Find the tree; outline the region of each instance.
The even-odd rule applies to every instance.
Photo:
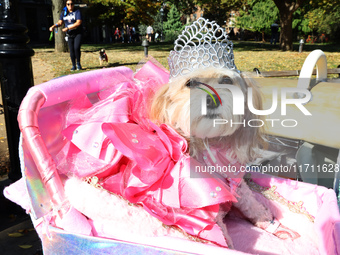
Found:
[[[97,19],[103,21],[111,20],[120,17],[119,23],[134,24],[140,24],[138,23],[147,24],[152,24],[153,20],[152,16],[156,15],[160,8],[161,3],[150,0],[127,0],[123,1],[119,0],[88,0],[86,1],[91,9],[97,9],[97,7],[101,6],[102,13],[97,13]],[[96,13],[96,10],[92,10],[93,13]]]
[[[62,29],[58,29],[58,33],[54,33],[55,37],[55,51],[58,52],[67,52],[68,50],[67,44],[64,38],[65,38],[65,33],[60,30]],[[64,0],[52,0],[52,11],[54,24],[56,24],[60,18],[61,13],[64,7],[65,7],[63,1]]]
[[[166,15],[165,17],[166,13],[167,15],[166,8],[163,8],[163,17],[162,14],[161,15],[160,11],[154,16],[153,17],[154,21],[152,26],[154,31],[154,32],[158,32],[160,35],[163,30],[162,24],[166,21]]]
[[[182,14],[189,15],[193,14],[196,10],[196,6],[197,4],[195,0],[168,0],[167,3],[168,5],[172,6],[174,5]]]
[[[280,24],[281,28],[280,37],[280,48],[285,51],[288,50],[293,50],[293,15],[296,10],[302,5],[305,0],[273,0],[279,10],[280,16]]]
[[[324,33],[329,35],[332,36],[332,39],[336,39],[339,43],[340,37],[340,6],[337,6],[331,11],[326,14],[326,10],[316,10],[316,12],[321,13],[325,13],[321,17],[319,21],[319,26],[318,26],[316,31],[319,33]]]
[[[166,38],[166,40],[174,40],[182,30],[183,30],[184,26],[181,21],[181,14],[177,9],[175,5],[172,5],[169,12],[168,13],[167,17],[167,21],[163,23],[164,30]]]
[[[321,34],[325,34],[329,36],[334,40],[340,40],[340,3],[336,0],[330,0],[326,1],[320,0],[314,0],[305,5],[307,9],[304,16],[304,20],[308,28],[309,32]]]
[[[243,8],[248,5],[248,0],[197,0],[197,4],[203,9],[204,9],[204,17],[210,20],[214,20],[214,21],[221,26],[224,25],[228,18],[229,14],[232,10],[238,10]]]
[[[292,28],[293,14],[302,4],[306,0],[273,0],[279,11],[280,17],[280,24],[281,28],[280,35],[280,48],[283,50],[292,50],[292,42],[293,34]],[[218,19],[222,18],[219,14],[221,8],[225,13],[229,13],[231,9],[232,10],[244,10],[249,7],[249,3],[253,2],[253,0],[197,0],[197,4],[204,8],[205,11],[204,16],[210,18],[210,15],[214,20],[214,14],[216,13],[218,15],[215,15]],[[323,0],[314,0],[320,2],[328,2]],[[222,25],[223,19],[217,21]],[[339,0],[328,0],[334,3]],[[256,2],[264,2],[259,0]]]
[[[136,23],[151,24],[153,23],[153,16],[155,16],[159,11],[161,4],[160,2],[156,2],[151,0],[126,0],[125,3],[125,8],[126,16],[125,21],[128,22]]]
[[[119,25],[124,22],[124,20],[126,16],[126,14],[124,10],[124,6],[111,4],[107,6],[100,3],[96,3],[93,1],[92,3],[88,5],[89,7],[86,11],[87,18],[91,19],[91,26],[100,26],[104,23],[110,27]]]
[[[310,6],[306,6],[306,4],[303,8],[299,8],[294,14],[293,17],[293,21],[292,25],[293,27],[293,31],[295,31],[295,33],[301,36],[302,35],[300,34],[305,35],[309,33],[313,31],[312,30],[310,27],[309,20],[305,17],[308,13],[310,9]]]
[[[249,8],[245,10],[239,10],[240,16],[236,20],[237,23],[236,26],[242,28],[255,32],[262,32],[262,41],[265,42],[265,33],[269,33],[271,25],[279,18],[279,14],[278,10],[276,6],[272,0],[256,1],[258,0],[250,0],[249,3]]]

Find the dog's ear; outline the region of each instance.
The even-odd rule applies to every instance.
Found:
[[[252,97],[253,107],[258,110],[260,110],[263,108],[262,101],[263,101],[262,96],[263,96],[258,85],[256,84],[255,79],[254,79],[250,76],[251,74],[246,73],[242,73],[241,76],[246,85],[247,88],[251,88],[252,90]],[[252,117],[259,119],[258,118],[260,117],[256,115],[254,113]],[[248,112],[249,110],[247,106]]]
[[[245,112],[244,116],[245,126],[242,126],[238,129],[236,131],[233,136],[235,138],[231,141],[233,149],[238,159],[242,163],[247,163],[252,161],[256,156],[256,152],[259,147],[265,146],[263,135],[264,127],[255,127],[256,125],[260,126],[260,123],[253,124],[253,126],[249,126],[248,123],[249,120],[257,120],[262,121],[262,117],[253,113],[249,110],[248,105],[247,95],[245,98]],[[252,99],[254,108],[258,110],[262,110],[262,95],[260,90],[253,79],[246,74],[242,73],[241,76],[242,79],[247,88],[252,88]]]
[[[170,101],[167,97],[167,93],[169,89],[169,84],[165,84],[167,85],[162,86],[156,93],[153,98],[150,111],[150,119],[154,122],[159,124],[162,123],[168,123],[166,111],[168,105]]]

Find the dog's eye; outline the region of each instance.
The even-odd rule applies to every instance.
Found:
[[[231,78],[227,76],[224,76],[219,79],[219,84],[233,84],[232,79]]]
[[[190,88],[191,87],[192,88],[198,86],[200,83],[194,79],[189,79],[185,84],[186,87]]]

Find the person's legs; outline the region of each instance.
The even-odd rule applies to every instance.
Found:
[[[77,34],[75,38],[74,39],[74,47],[75,57],[78,71],[80,69],[82,69],[80,62],[81,56],[81,44],[82,36],[81,34]]]
[[[271,36],[270,44],[272,44],[275,39],[275,43],[276,42],[275,35],[272,33]]]
[[[72,71],[76,69],[76,57],[74,49],[74,44],[75,38],[68,37],[68,43],[70,54],[70,56],[72,64],[72,69],[71,69]]]

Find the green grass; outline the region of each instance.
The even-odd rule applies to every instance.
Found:
[[[269,43],[249,42],[240,42],[236,41],[234,44],[234,49],[235,63],[238,69],[242,71],[252,71],[255,67],[262,71],[299,70],[302,66],[306,58],[311,51],[315,49],[320,49],[324,51],[327,57],[328,64],[328,68],[336,68],[340,63],[340,46],[333,44],[305,44],[303,53],[298,53],[299,44],[294,44],[294,51],[288,52],[279,51],[278,46],[270,45]],[[127,66],[134,70],[140,61],[144,60],[144,48],[140,44],[86,44],[82,45],[82,59],[81,63],[84,69],[82,72],[102,68],[99,64],[99,50],[104,47],[109,59],[109,64],[104,67]],[[69,53],[55,53],[53,47],[45,48],[34,48],[36,56],[52,66],[56,77],[64,75],[70,74],[71,62],[69,57]],[[149,47],[149,55],[153,57],[168,69],[167,57],[173,48],[173,43],[151,43]]]

